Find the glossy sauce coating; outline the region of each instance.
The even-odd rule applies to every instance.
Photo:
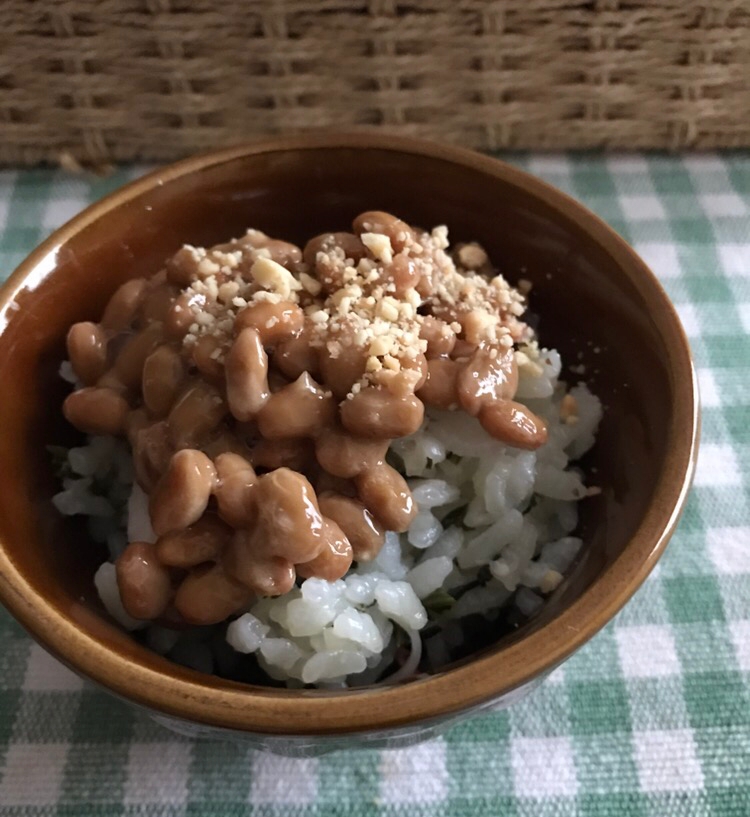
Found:
[[[466,306],[450,270],[440,279],[446,260],[439,233],[424,234],[387,213],[370,211],[355,218],[352,233],[335,232],[313,237],[303,249],[256,232],[207,251],[184,247],[152,278],[129,281],[114,293],[99,323],[74,324],[68,335],[68,356],[83,388],[70,394],[63,407],[67,419],[83,432],[126,436],[132,446],[136,479],[147,495],[156,544],[131,543],[116,564],[125,607],[135,618],[157,618],[168,608],[190,623],[213,623],[245,608],[254,596],[287,593],[297,576],[336,579],[346,574],[353,560],[366,561],[378,555],[386,530],[405,531],[418,511],[405,479],[384,460],[391,440],[414,433],[423,424],[425,406],[469,412],[497,439],[520,448],[536,448],[546,440],[545,424],[513,399],[519,381],[512,343],[527,330],[511,310],[501,306],[509,296],[482,278],[461,277],[464,290],[474,280],[481,295]]]

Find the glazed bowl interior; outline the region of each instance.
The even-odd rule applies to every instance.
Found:
[[[505,693],[554,666],[607,621],[648,574],[671,532],[690,477],[696,427],[692,372],[686,343],[670,305],[653,277],[627,246],[582,207],[521,172],[468,152],[383,137],[324,137],[281,141],[189,160],[131,185],[67,225],[27,260],[5,289],[0,340],[0,376],[5,396],[0,402],[0,589],[3,601],[40,641],[70,665],[122,695],[159,710],[202,722],[262,732],[325,733],[400,724],[455,712]],[[602,494],[581,503],[580,534],[584,540],[583,556],[537,617],[467,662],[434,677],[395,688],[336,694],[260,689],[193,673],[147,651],[107,620],[93,590],[92,575],[106,555],[75,523],[61,520],[49,503],[56,486],[46,445],[75,441],[59,410],[66,386],[55,374],[64,355],[66,330],[74,321],[98,319],[111,292],[127,278],[153,274],[182,243],[207,246],[254,227],[296,243],[325,230],[347,230],[354,215],[366,209],[383,209],[424,228],[447,223],[452,242],[478,240],[509,281],[532,281],[531,309],[538,317],[542,343],[559,350],[565,363],[585,366],[585,375],[564,370],[569,383],[583,379],[603,401],[604,416],[595,447],[582,464]]]

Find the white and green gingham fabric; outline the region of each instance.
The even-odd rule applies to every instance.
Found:
[[[694,350],[703,398],[703,443],[693,492],[680,527],[658,568],[622,613],[527,699],[506,711],[487,711],[452,728],[440,738],[406,750],[342,752],[315,759],[287,759],[259,753],[241,746],[176,737],[134,710],[91,687],[49,658],[0,610],[0,815],[92,817],[147,814],[151,817],[261,815],[280,817],[454,815],[484,817],[683,817],[750,817],[750,153],[677,157],[635,155],[603,157],[513,156],[509,159],[579,198],[631,242],[660,278],[678,308]],[[89,203],[140,172],[128,168],[102,180],[43,170],[0,172],[0,271],[4,278],[43,237]]]

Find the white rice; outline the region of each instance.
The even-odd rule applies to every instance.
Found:
[[[402,680],[416,672],[422,653],[421,631],[430,630],[425,646],[426,666],[432,670],[445,663],[463,638],[458,620],[470,615],[484,615],[488,629],[496,625],[498,609],[512,601],[522,616],[533,616],[544,603],[543,596],[556,588],[576,558],[582,540],[570,535],[577,525],[577,503],[588,494],[580,473],[568,465],[591,447],[601,415],[600,401],[581,383],[570,390],[578,405],[578,421],[569,425],[560,420],[560,403],[567,389],[558,380],[561,360],[555,351],[542,352],[541,375],[522,367],[517,397],[548,423],[549,441],[535,453],[511,448],[492,438],[467,413],[429,410],[422,428],[415,435],[393,441],[388,458],[407,476],[419,512],[406,534],[388,533],[382,550],[374,562],[355,565],[346,577],[333,583],[311,577],[283,597],[259,600],[226,627],[226,641],[237,653],[252,654],[269,677],[296,687],[307,684],[335,687]],[[60,513],[86,515],[93,536],[107,544],[113,561],[129,540],[154,541],[145,495],[134,482],[127,444],[107,437],[92,437],[86,446],[69,450],[62,490],[53,500]],[[179,635],[152,625],[146,632],[146,642],[157,651],[201,671],[214,671],[209,627]],[[127,629],[145,626],[127,615],[120,601],[113,562],[107,562],[96,572],[96,587],[108,612]],[[407,655],[396,672],[383,679],[400,644]]]

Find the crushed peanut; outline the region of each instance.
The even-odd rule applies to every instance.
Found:
[[[461,265],[467,269],[472,270],[478,270],[482,267],[487,264],[489,260],[487,254],[481,246],[472,243],[464,245],[458,249],[457,256]]]
[[[568,425],[575,425],[578,421],[578,406],[576,398],[572,394],[568,393],[562,399],[560,407],[560,418]]]
[[[476,243],[458,247],[455,261],[449,253],[448,230],[443,225],[428,232],[399,233],[394,237],[371,230],[358,236],[367,254],[356,261],[334,242],[324,242],[312,266],[302,261],[284,265],[271,257],[265,245],[269,239],[260,231],[250,230],[243,237],[210,249],[186,246],[180,252],[183,263],[192,265],[194,272],[187,294],[194,320],[183,342],[190,347],[202,334],[213,334],[224,347],[231,342],[234,321],[246,307],[259,302],[296,304],[304,310],[310,346],[324,349],[336,360],[346,348],[362,349],[366,359],[360,387],[370,384],[388,385],[394,374],[406,369],[403,362],[415,360],[426,351],[426,341],[419,337],[424,313],[443,320],[458,336],[472,344],[488,343],[503,348],[533,341],[533,332],[520,318],[525,309],[525,298],[500,275],[489,277],[477,271],[489,268],[488,254]],[[520,351],[516,354],[519,368],[527,367],[530,373],[540,370],[539,364]],[[325,285],[315,270],[324,268],[338,286]]]

